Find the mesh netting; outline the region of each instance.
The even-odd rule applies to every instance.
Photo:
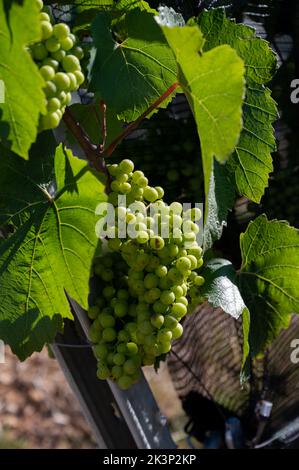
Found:
[[[282,427],[299,414],[299,365],[292,363],[290,356],[292,351],[291,344],[293,340],[299,338],[299,316],[293,316],[290,327],[283,331],[263,357],[253,362],[251,379],[242,386],[240,384],[240,366],[242,359],[242,326],[240,322],[227,315],[220,309],[215,309],[205,302],[193,315],[186,318],[184,325],[184,334],[182,339],[174,344],[174,353],[169,356],[168,364],[171,375],[179,395],[183,399],[195,392],[222,406],[228,412],[241,418],[249,430],[254,423],[256,401],[267,399],[273,403],[273,410],[264,436],[270,435]],[[190,412],[196,420],[196,414],[200,415],[202,410],[194,409]]]

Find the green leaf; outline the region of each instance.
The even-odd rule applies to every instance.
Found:
[[[209,11],[205,11],[198,17],[198,24],[206,40],[203,50],[207,51],[223,44],[227,44],[234,48],[238,54],[244,61],[246,73],[247,90],[243,110],[244,125],[238,144],[232,157],[229,161],[229,168],[234,175],[237,189],[239,193],[247,197],[255,202],[259,202],[268,184],[269,173],[273,170],[271,152],[275,151],[275,139],[272,124],[277,118],[277,107],[268,89],[262,85],[271,80],[276,69],[276,56],[269,46],[268,42],[257,37],[254,29],[227,19],[223,9],[215,9]]]
[[[59,146],[56,151],[52,140],[43,135],[38,144],[34,145],[27,162],[16,156],[12,157],[8,150],[1,149],[0,168],[0,225],[10,225],[14,231],[8,238],[0,241],[0,290],[1,294],[0,313],[0,338],[4,340],[20,358],[24,359],[35,351],[40,351],[44,344],[53,340],[58,329],[62,328],[62,318],[72,318],[65,291],[86,309],[89,290],[89,280],[92,261],[98,241],[95,232],[96,217],[95,210],[98,203],[106,199],[104,193],[104,186],[85,162],[73,157],[70,151]]]
[[[205,252],[212,247],[214,241],[220,239],[222,234],[223,228],[228,224],[226,223],[228,212],[232,207],[235,199],[235,189],[231,179],[231,175],[228,170],[226,165],[222,165],[214,159],[213,169],[210,178],[210,186],[208,196],[208,213],[206,217],[204,228],[204,234],[203,247]]]
[[[204,38],[197,26],[171,27],[162,26],[166,38],[175,55],[179,68],[179,82],[188,99],[195,118],[200,139],[201,145],[205,186],[206,203],[205,222],[208,226],[206,237],[206,247],[211,245],[211,241],[222,231],[223,220],[217,220],[217,213],[226,214],[229,207],[224,206],[232,199],[229,190],[223,199],[221,208],[217,208],[217,204],[223,197],[216,186],[214,180],[218,175],[213,175],[214,165],[214,157],[221,163],[225,162],[237,144],[242,126],[241,116],[244,91],[244,64],[233,49],[227,45],[217,47],[203,54]]]
[[[272,78],[276,70],[276,58],[275,54],[270,48],[268,42],[256,36],[255,29],[243,24],[236,24],[234,20],[227,19],[224,8],[218,8],[216,9],[206,10],[201,13],[198,18],[198,24],[204,36],[205,40],[204,50],[210,50],[220,45],[227,44],[234,48],[240,57],[244,60],[246,71],[246,79],[251,82],[262,84],[269,82]]]
[[[115,10],[118,11],[129,11],[137,8],[142,11],[146,11],[151,13],[156,14],[156,10],[152,9],[146,1],[140,0],[119,0],[115,5]]]
[[[129,122],[136,119],[176,81],[176,65],[174,57],[164,38],[163,34],[154,19],[154,15],[147,12],[134,9],[128,13],[122,26],[126,28],[127,38],[118,43],[111,34],[111,18],[108,14],[102,13],[95,20],[92,27],[94,43],[97,50],[96,56],[92,70],[92,87],[99,92],[109,107],[117,113],[119,118]],[[163,107],[167,105],[171,97],[163,103]]]
[[[202,288],[202,296],[205,297],[214,308],[220,307],[223,311],[232,316],[233,318],[238,319],[242,314],[246,306],[237,285],[237,274],[232,264],[228,260],[215,258],[209,261],[205,264],[205,268],[202,275],[205,279],[205,283]]]
[[[270,222],[264,214],[250,223],[245,233],[241,235],[240,241],[242,257],[242,265],[239,277],[239,282],[241,293],[250,312],[250,327],[249,340],[252,355],[256,355],[264,350],[275,338],[282,328],[288,328],[291,313],[299,313],[299,230],[289,226],[287,222],[274,220]]]
[[[270,90],[262,86],[248,86],[243,111],[244,127],[235,151],[228,163],[229,168],[234,174],[238,192],[255,202],[259,203],[268,185],[269,175],[273,170],[273,166],[271,152],[274,152],[276,148],[275,137],[272,124],[278,117],[276,104],[272,98]]]
[[[40,25],[38,8],[34,1],[26,0],[19,2],[8,2],[4,0],[0,0],[0,80],[3,80],[5,88],[5,102],[0,105],[0,141],[17,154],[24,158],[28,158],[28,151],[31,145],[36,139],[39,115],[45,111],[45,100],[43,91],[44,81],[26,49],[27,45],[40,39]]]

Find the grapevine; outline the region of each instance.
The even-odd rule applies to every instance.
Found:
[[[42,0],[36,0],[40,9],[40,21],[42,33],[42,41],[32,45],[30,49],[32,56],[38,67],[40,72],[46,83],[44,90],[46,98],[47,114],[41,116],[39,128],[39,131],[56,128],[59,124],[67,106],[71,103],[72,97],[71,93],[77,90],[84,83],[85,79],[81,69],[80,61],[85,56],[82,47],[76,45],[77,40],[75,35],[72,34],[68,25],[64,23],[60,23],[54,24],[49,14],[43,10],[43,4]]]
[[[96,344],[94,349],[98,362],[98,378],[103,379],[110,378],[116,380],[120,388],[126,389],[138,380],[141,366],[154,364],[170,351],[172,341],[180,337],[184,330],[180,322],[188,312],[192,311],[205,279],[195,271],[203,266],[202,251],[196,239],[199,229],[197,222],[201,219],[201,212],[199,208],[194,207],[184,211],[181,203],[174,202],[168,206],[163,200],[164,192],[162,188],[149,186],[148,180],[142,171],[135,170],[132,160],[123,160],[118,164],[109,165],[108,170],[112,178],[111,189],[108,200],[114,206],[116,215],[115,226],[107,223],[107,248],[102,257],[95,259],[94,272],[98,281],[97,286],[99,294],[94,305],[89,308],[89,316],[93,321],[89,334],[91,341]],[[124,239],[117,236],[123,223],[127,226],[127,235]],[[119,198],[123,199],[125,195],[126,199],[123,205],[118,205]]]

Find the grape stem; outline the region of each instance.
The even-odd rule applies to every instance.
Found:
[[[110,177],[105,164],[105,158],[110,157],[121,141],[137,128],[146,117],[159,107],[161,103],[167,99],[180,85],[176,82],[169,87],[139,118],[127,126],[110,144],[105,150],[105,148],[107,133],[106,110],[106,105],[104,101],[101,101],[100,106],[102,118],[102,142],[99,146],[92,143],[89,137],[79,122],[75,118],[68,107],[66,109],[63,118],[65,124],[73,135],[84,152],[89,163],[98,171],[105,174],[108,179],[106,190],[109,193],[110,185]]]
[[[97,171],[107,174],[107,170],[103,159],[101,153],[101,146],[99,146],[92,144],[89,137],[84,130],[78,121],[74,117],[69,108],[66,108],[63,118],[64,122],[73,135],[84,152],[88,161],[92,164]]]
[[[107,158],[107,157],[111,156],[117,146],[120,142],[137,128],[138,128],[142,121],[157,108],[159,107],[161,103],[167,99],[180,85],[180,84],[176,82],[169,87],[142,115],[136,120],[127,126],[122,133],[118,136],[111,143],[107,148],[108,149],[103,150],[102,155]]]

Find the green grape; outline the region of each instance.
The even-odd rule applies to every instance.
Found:
[[[54,79],[55,75],[55,69],[48,65],[44,65],[40,68],[40,72],[43,78],[47,81]]]
[[[114,287],[112,286],[106,286],[103,290],[103,296],[108,299],[112,298],[115,294],[116,291]]]
[[[77,81],[78,86],[82,85],[84,82],[85,81],[85,77],[82,71],[78,70],[77,69],[74,73],[75,76]]]
[[[205,279],[201,276],[198,275],[198,277],[197,275],[194,281],[194,285],[196,285],[198,287],[202,286],[205,282]]]
[[[70,79],[67,74],[66,74],[62,72],[57,72],[55,75],[54,79],[54,83],[56,84],[58,90],[62,91],[69,90],[71,82],[70,83]]]
[[[109,352],[109,351],[106,344],[100,343],[94,347],[94,349],[95,355],[97,359],[101,359],[102,360],[106,358]]]
[[[135,183],[137,183],[138,179],[142,177],[144,177],[144,173],[142,171],[136,170],[138,171],[134,171],[134,173],[132,175],[132,181]]]
[[[52,52],[51,55],[52,58],[60,63],[61,63],[63,59],[66,55],[66,52],[64,50],[60,49],[59,50]]]
[[[164,325],[165,329],[173,330],[177,325],[178,324],[178,320],[174,317],[170,315],[166,315],[164,321]]]
[[[45,12],[41,12],[39,16],[41,23],[42,21],[49,22],[50,22],[50,16]]]
[[[72,54],[76,56],[79,60],[82,60],[84,57],[84,52],[82,48],[78,46],[77,46],[73,48],[71,52],[72,52]]]
[[[165,305],[171,305],[175,300],[175,296],[173,292],[169,290],[165,290],[167,291],[162,292],[161,297],[161,302]]]
[[[68,25],[67,25],[63,23],[58,23],[60,24],[55,24],[53,28],[53,34],[59,41],[68,37],[70,33],[70,29],[69,29]]]
[[[148,183],[148,179],[144,176],[140,177],[136,182],[137,186],[142,187],[140,188],[144,188],[147,187]]]
[[[74,46],[74,42],[70,36],[69,36],[65,38],[60,40],[60,45],[63,50],[67,51],[71,50]]]
[[[196,257],[193,255],[187,255],[187,257],[191,263],[190,269],[193,270],[197,268],[198,261]]]
[[[129,183],[125,182],[120,184],[120,189],[121,193],[125,194],[129,194],[131,190],[131,185]]]
[[[157,191],[158,195],[158,199],[162,199],[164,196],[164,191],[162,187],[158,186],[157,185],[154,189]]]
[[[115,315],[118,317],[123,317],[127,314],[128,308],[127,302],[120,300],[116,302],[114,309]]]
[[[158,236],[156,236],[150,240],[150,244],[151,248],[158,251],[163,249],[165,245],[165,243],[162,237]]]
[[[172,332],[171,331],[166,329],[167,328],[160,329],[157,335],[157,340],[158,338],[159,343],[166,343],[170,342],[173,336]]]
[[[171,289],[175,295],[176,299],[183,296],[184,292],[183,287],[182,289],[181,285],[175,285],[177,286],[173,286]]]
[[[57,88],[55,84],[51,81],[48,81],[45,86],[44,89],[45,94],[47,98],[51,98],[56,96],[57,92]]]
[[[181,257],[176,261],[176,267],[180,272],[185,273],[189,270],[190,270],[191,266],[191,261],[185,256]]]
[[[186,297],[182,296],[183,297],[178,297],[177,299],[177,303],[182,303],[184,305],[188,306],[188,301]]]
[[[46,47],[42,43],[38,43],[38,44],[33,45],[31,49],[32,55],[35,60],[41,61],[45,59],[48,55],[48,51]]]
[[[46,40],[45,45],[46,49],[51,53],[57,52],[60,48],[61,47],[59,41],[53,36]]]
[[[118,385],[120,389],[125,390],[129,388],[132,384],[132,378],[126,375],[122,375],[117,381],[117,385]]]
[[[124,372],[129,375],[134,374],[136,371],[138,367],[138,366],[134,360],[130,359],[129,359],[127,360],[126,360],[123,366]]]
[[[155,272],[156,276],[160,277],[158,278],[163,278],[167,276],[168,270],[166,266],[160,265],[156,268]]]
[[[131,160],[127,159],[125,159],[121,161],[119,165],[119,169],[124,173],[129,173],[133,172],[134,168],[134,164]]]
[[[112,342],[116,339],[117,335],[117,334],[114,328],[108,327],[110,328],[105,328],[102,333],[102,335],[103,341],[108,342]]]
[[[43,60],[42,65],[45,66],[49,66],[54,69],[55,73],[58,70],[59,66],[59,62],[49,57],[47,57],[47,58]]]
[[[51,24],[48,20],[42,20],[40,24],[41,26],[42,35],[42,39],[43,41],[48,39],[52,36],[53,32],[53,28]]]
[[[43,129],[52,129],[56,128],[59,124],[60,121],[59,116],[57,113],[58,112],[54,112],[41,117],[41,125]]]
[[[130,341],[130,335],[127,331],[123,330],[119,331],[118,335],[118,339],[119,341],[128,342]]]
[[[176,214],[180,215],[182,213],[183,209],[183,207],[181,203],[177,202],[172,202],[169,207],[170,207],[170,210],[175,214]]]
[[[149,303],[153,303],[158,299],[160,298],[161,292],[159,288],[156,287],[151,289],[147,292],[149,300]]]
[[[127,351],[127,355],[128,353],[131,357],[132,356],[136,354],[138,354],[138,347],[136,343],[132,342],[128,342],[126,345]]]
[[[163,326],[164,320],[164,316],[160,314],[157,313],[151,317],[151,323],[155,328],[159,329]]]
[[[172,315],[176,318],[182,318],[185,314],[186,316],[187,310],[187,306],[182,303],[178,302],[176,303],[174,303],[171,309],[171,311]]]
[[[112,367],[111,372],[113,378],[116,379],[120,379],[122,377],[123,373],[123,368],[120,366],[116,365]]]
[[[70,80],[70,91],[76,91],[78,87],[76,76],[75,77],[74,73],[67,73],[67,75]]]
[[[80,70],[80,62],[79,60],[76,56],[72,55],[67,55],[63,58],[62,62],[62,65],[63,67],[66,72],[75,72],[76,70]]]
[[[107,328],[114,327],[115,325],[115,318],[111,315],[109,315],[101,313],[98,317],[101,325],[103,328]]]
[[[61,104],[59,99],[53,97],[48,100],[47,108],[49,113],[57,111],[59,109],[60,109]]]
[[[120,353],[116,353],[115,355],[114,353],[113,360],[114,364],[120,366],[124,364],[126,360],[126,358],[124,354]]]
[[[151,273],[150,273],[146,275],[144,279],[144,285],[147,289],[151,289],[152,288],[157,287],[159,281],[157,276],[155,274]]]
[[[41,0],[36,0],[36,3],[40,11],[41,9],[42,11],[43,5],[43,1]]]
[[[191,255],[195,256],[197,259],[197,260],[201,259],[202,255],[202,248],[198,246],[194,246],[196,247],[192,247],[188,249],[188,254]]]
[[[172,338],[173,340],[177,339],[181,337],[183,333],[183,327],[179,322],[176,327],[172,330]]]
[[[145,187],[143,191],[143,195],[146,200],[150,202],[153,202],[157,200],[158,198],[158,193],[156,189],[148,186],[146,187]]]
[[[159,343],[159,349],[158,353],[159,355],[163,354],[167,354],[171,349],[171,343],[169,342],[165,342],[163,343]]]
[[[107,379],[110,377],[110,372],[109,368],[105,365],[101,364],[98,366],[97,373],[97,377],[102,380],[106,380]]]
[[[90,319],[96,319],[98,316],[100,312],[100,310],[98,306],[91,306],[93,307],[89,307],[88,311],[88,315]]]

